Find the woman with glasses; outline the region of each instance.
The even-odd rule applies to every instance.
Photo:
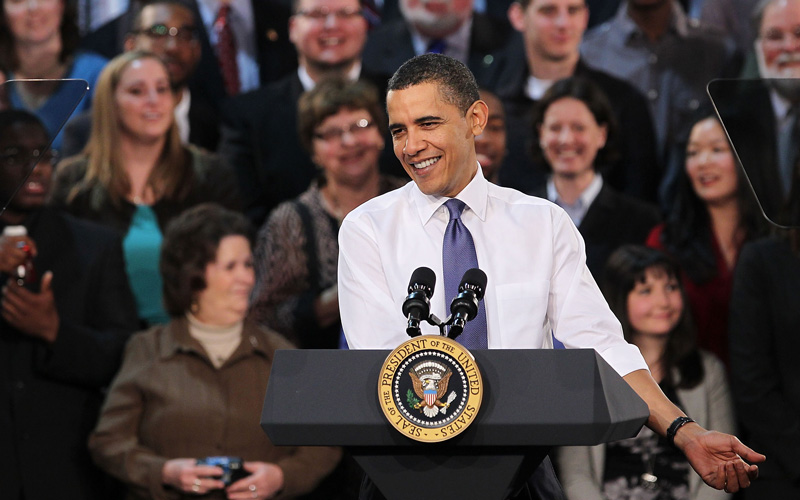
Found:
[[[323,80],[312,90],[302,95],[298,104],[298,130],[301,141],[320,170],[319,178],[299,197],[277,206],[259,233],[255,252],[257,279],[252,306],[253,312],[259,321],[287,336],[301,348],[335,348],[339,345],[340,323],[337,292],[338,230],[342,220],[350,211],[365,201],[403,185],[405,180],[382,176],[379,171],[378,161],[385,144],[386,121],[376,88],[363,81],[351,83],[341,79]]]
[[[99,74],[108,60],[96,54],[78,50],[79,34],[76,22],[75,4],[64,0],[3,0],[3,8],[0,14],[0,67],[9,79],[85,79],[89,85],[89,92],[78,102],[73,115],[91,107],[93,89]],[[10,86],[8,98],[12,107],[25,109],[34,113],[43,121],[51,136],[56,134],[77,99],[76,87],[72,84],[56,82],[37,82]],[[53,141],[53,148],[60,148],[61,138],[60,133]]]
[[[139,317],[145,325],[164,323],[169,319],[163,307],[161,278],[158,272],[158,259],[163,230],[168,222],[189,207],[205,202],[217,202],[229,208],[239,208],[234,175],[217,156],[181,142],[174,117],[175,102],[167,69],[163,61],[152,53],[133,51],[121,54],[108,63],[98,81],[89,142],[81,154],[65,160],[56,173],[51,202],[79,217],[93,220],[115,228],[122,234],[128,274],[137,302]]]

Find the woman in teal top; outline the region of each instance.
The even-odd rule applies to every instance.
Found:
[[[89,143],[81,154],[65,161],[58,169],[51,202],[63,207],[76,216],[91,219],[117,228],[124,236],[126,268],[137,303],[140,318],[144,324],[165,323],[168,319],[162,304],[162,285],[157,266],[163,231],[168,222],[187,208],[203,202],[217,202],[229,208],[239,209],[234,173],[217,156],[181,142],[174,119],[175,102],[166,67],[160,59],[151,53],[136,51],[122,54],[113,59],[101,73],[96,89]]]

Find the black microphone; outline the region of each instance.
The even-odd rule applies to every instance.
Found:
[[[402,312],[408,318],[408,322],[406,331],[409,336],[415,337],[420,335],[420,321],[427,319],[430,313],[430,304],[429,300],[433,294],[436,278],[435,274],[430,268],[424,267],[419,267],[413,272],[409,283],[408,290],[409,294],[402,305]]]
[[[463,332],[464,327],[468,321],[473,320],[478,313],[479,307],[479,301],[483,298],[488,280],[486,274],[478,268],[473,268],[466,271],[463,276],[459,287],[458,294],[451,303],[450,310],[453,317],[453,321],[448,334],[449,338],[454,339]]]

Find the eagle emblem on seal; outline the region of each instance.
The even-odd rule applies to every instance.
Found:
[[[440,413],[445,414],[447,409],[456,397],[455,391],[451,391],[445,402],[441,402],[447,392],[448,385],[452,372],[446,365],[433,361],[422,361],[414,366],[409,371],[414,391],[421,400],[412,407],[418,409],[429,418],[435,417]]]

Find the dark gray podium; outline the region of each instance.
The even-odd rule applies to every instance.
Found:
[[[421,498],[503,500],[523,484],[551,448],[558,445],[593,445],[635,436],[649,415],[646,405],[617,373],[593,350],[472,350],[483,377],[484,397],[478,416],[468,429],[449,441],[431,444],[414,441],[402,435],[387,422],[378,404],[378,374],[390,351],[280,350],[275,355],[262,413],[261,425],[275,445],[328,445],[346,447],[388,500],[417,500]]]

